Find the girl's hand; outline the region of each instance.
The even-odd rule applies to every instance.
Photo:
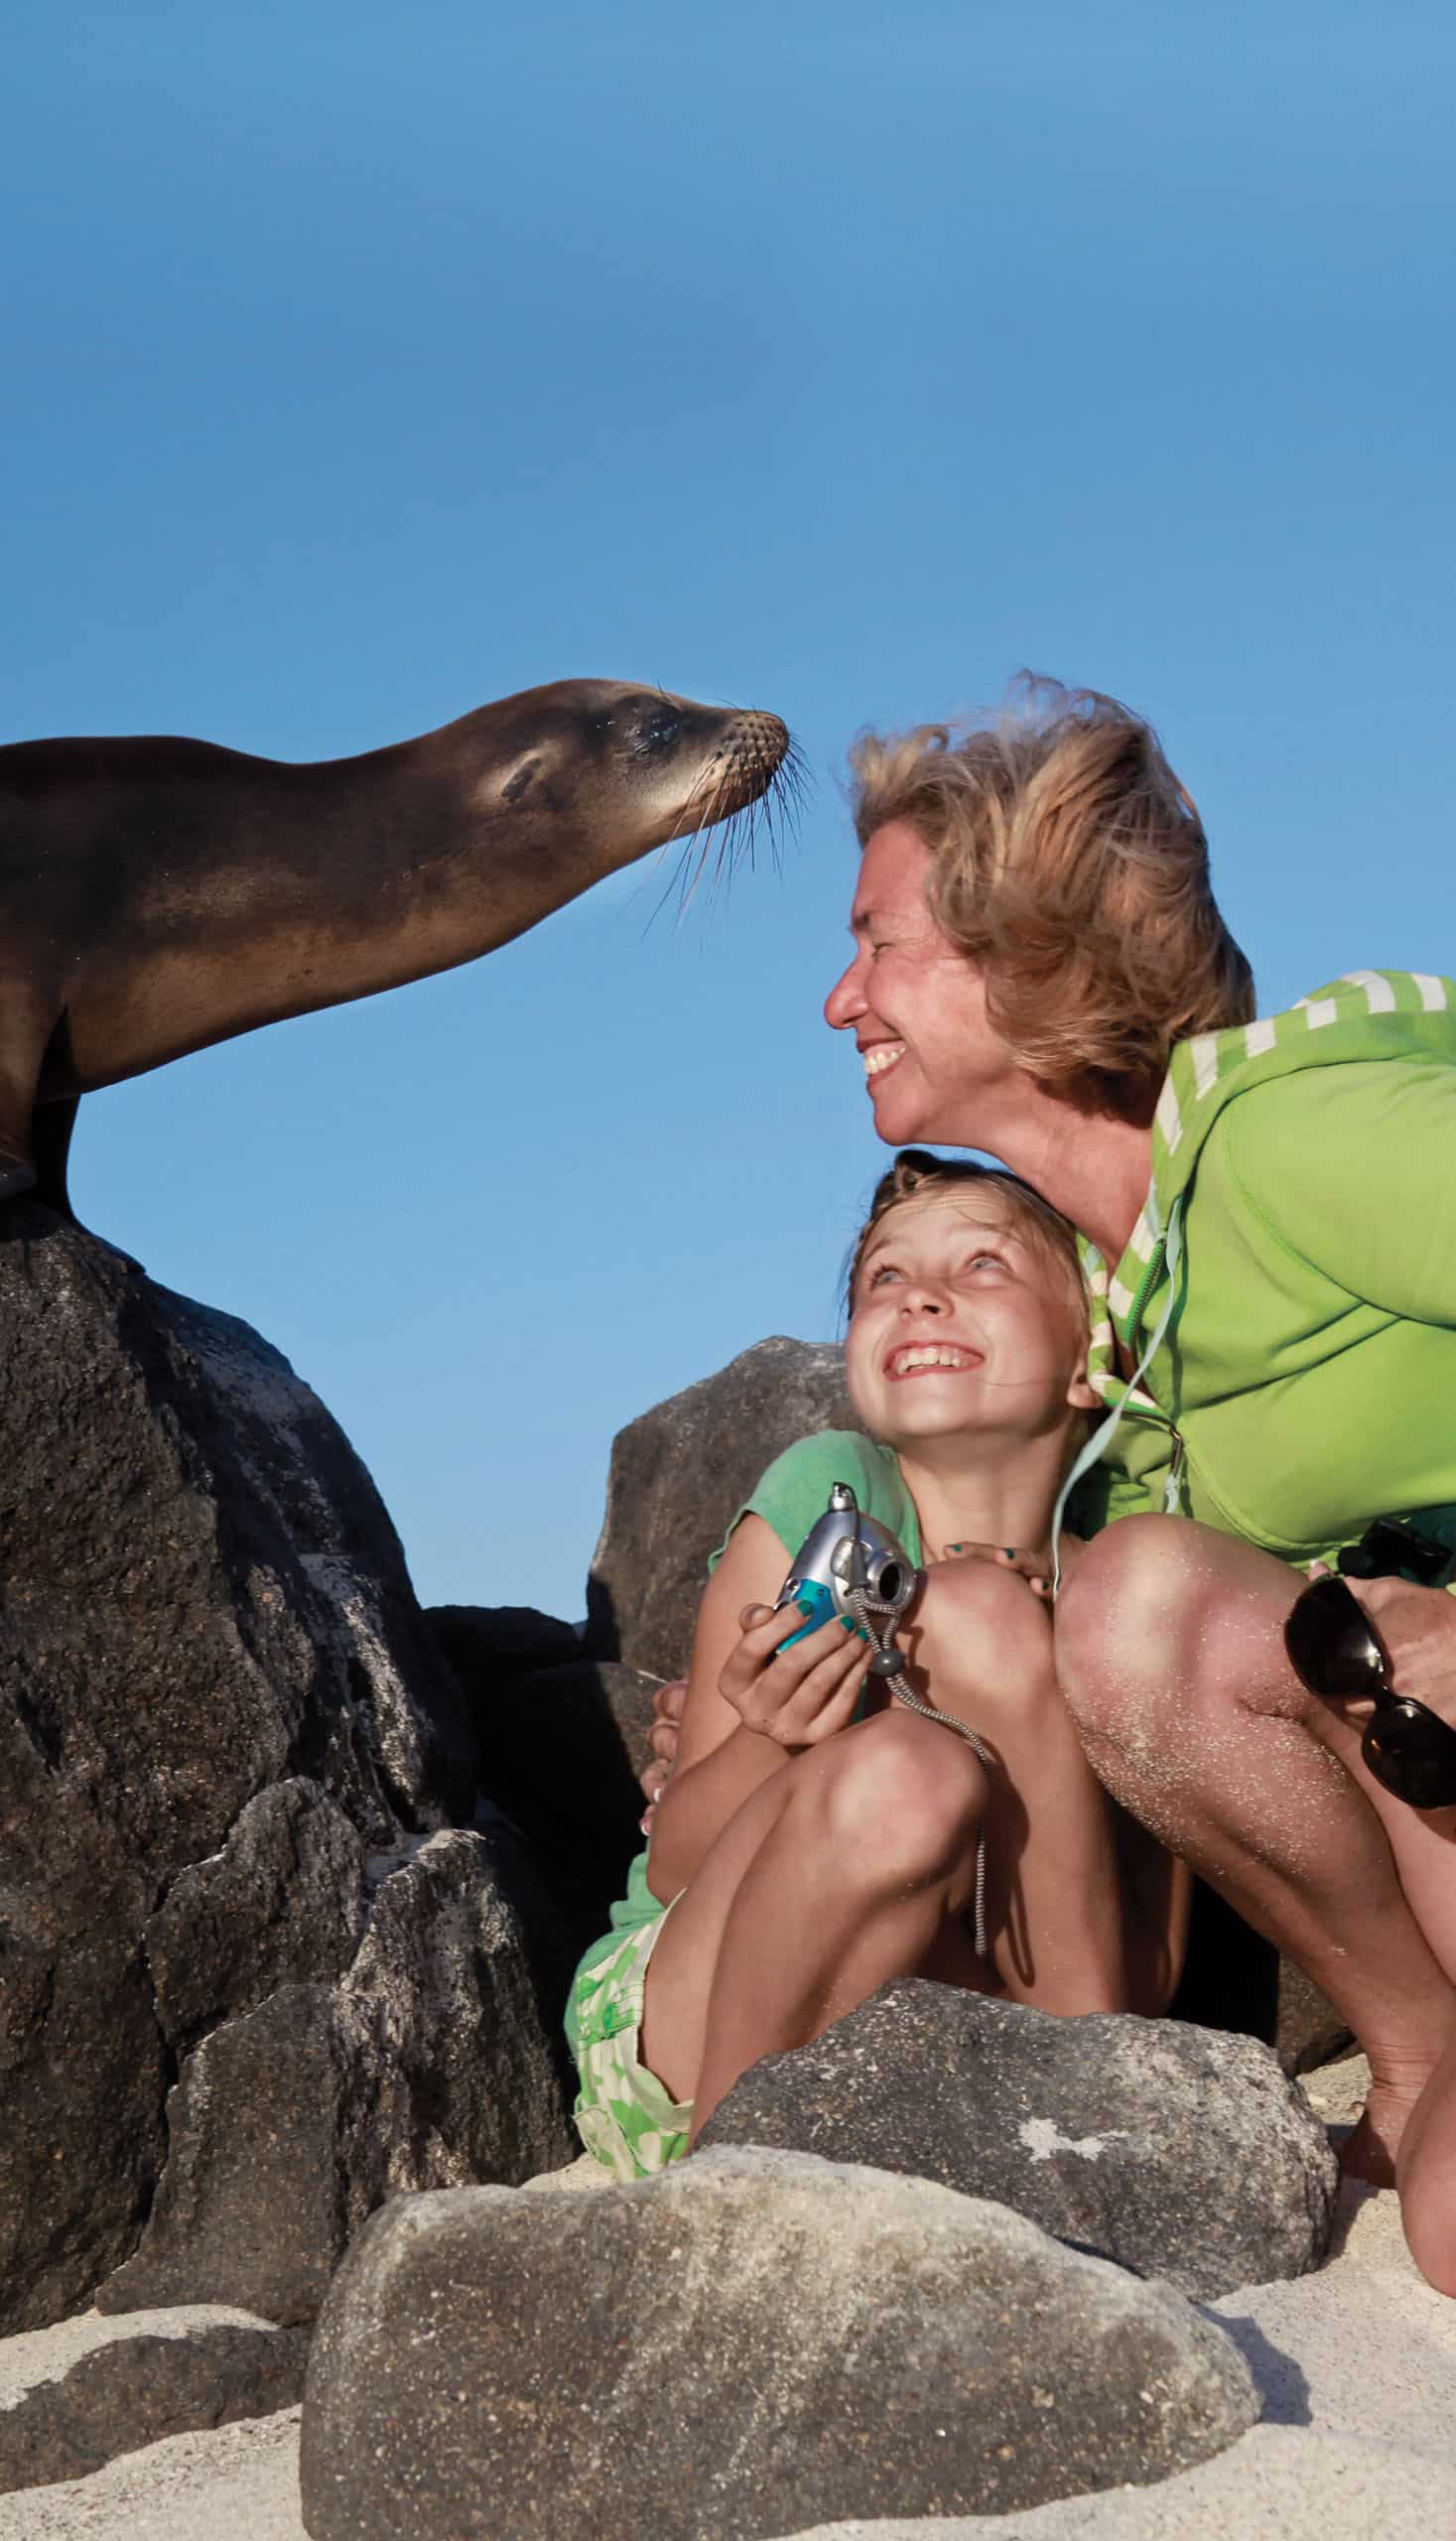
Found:
[[[1045,1564],[1035,1554],[1014,1546],[1005,1546],[968,1540],[946,1544],[946,1559],[981,1559],[1009,1570],[1024,1579],[1034,1595],[1048,1604],[1051,1598],[1051,1581]]]
[[[1449,1726],[1456,1728],[1456,1598],[1442,1589],[1416,1585],[1398,1576],[1368,1579],[1347,1578],[1346,1584],[1375,1623],[1389,1656],[1390,1682],[1395,1693],[1421,1701]]]
[[[674,1768],[688,1681],[681,1678],[658,1685],[654,1697],[652,1726],[649,1734],[650,1762],[637,1779],[647,1805],[639,1823],[640,1830],[649,1837],[657,1805]]]
[[[719,1677],[719,1690],[746,1727],[786,1748],[799,1749],[820,1743],[851,1723],[872,1657],[872,1648],[840,1618],[834,1618],[786,1650],[779,1645],[803,1628],[805,1618],[797,1604],[778,1610],[750,1604],[739,1615],[742,1636],[729,1653]]]

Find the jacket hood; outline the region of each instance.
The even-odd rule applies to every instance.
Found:
[[[1152,1132],[1152,1173],[1149,1193],[1116,1274],[1104,1274],[1111,1313],[1128,1346],[1140,1320],[1140,1308],[1167,1243],[1169,1227],[1213,1127],[1231,1103],[1257,1086],[1311,1067],[1388,1058],[1435,1057],[1456,1065],[1456,983],[1442,976],[1390,971],[1356,971],[1318,989],[1285,1011],[1221,1031],[1201,1034],[1176,1045],[1157,1105]],[[1088,1272],[1103,1269],[1100,1257],[1089,1247]]]
[[[1209,1133],[1232,1102],[1257,1086],[1310,1067],[1386,1058],[1437,1058],[1456,1065],[1456,984],[1442,976],[1390,971],[1357,971],[1326,985],[1281,1012],[1177,1044],[1154,1114],[1150,1189],[1122,1260],[1113,1271],[1090,1240],[1078,1237],[1090,1305],[1089,1379],[1108,1412],[1074,1466],[1057,1505],[1057,1530],[1073,1486],[1104,1456],[1125,1414],[1169,1429],[1168,1415],[1140,1383],[1168,1328],[1180,1287],[1183,1203]],[[1163,1506],[1174,1513],[1182,1507],[1180,1451],[1175,1440]],[[1114,1345],[1119,1335],[1137,1363],[1130,1383],[1117,1373]],[[1142,1330],[1144,1306],[1167,1273],[1155,1329]]]

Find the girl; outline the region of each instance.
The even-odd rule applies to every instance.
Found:
[[[1114,1812],[1086,1762],[1055,1682],[1044,1582],[1054,1569],[1053,1513],[1093,1405],[1084,1292],[1071,1228],[1015,1176],[908,1149],[879,1183],[850,1270],[847,1370],[852,1403],[872,1438],[832,1431],[801,1441],[773,1464],[731,1526],[700,1608],[677,1767],[609,1934],[585,1956],[567,2022],[583,2080],[576,2118],[585,2144],[620,2179],[646,2175],[684,2152],[736,2076],[760,2057],[808,2042],[890,1979],[915,1973],[1058,2012],[1163,2008],[1175,1981],[1187,1909],[1187,1879],[1160,1854],[1133,1888],[1121,1874]],[[928,1575],[899,1633],[915,1690],[975,1730],[984,1751],[893,1703],[864,1641],[837,1618],[802,1639],[803,1613],[772,1604],[835,1480],[852,1485],[861,1510],[885,1523]],[[986,1836],[988,1955],[978,1957],[968,1920],[982,1833]],[[1079,1551],[1064,1536],[1061,1565]]]

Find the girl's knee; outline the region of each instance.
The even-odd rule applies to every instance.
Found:
[[[947,1692],[1033,1682],[1051,1672],[1051,1626],[1049,1613],[1020,1576],[976,1558],[936,1564],[929,1572],[915,1614],[914,1661],[931,1676],[933,1701],[937,1683]]]
[[[974,1845],[988,1802],[987,1776],[973,1750],[951,1731],[899,1710],[879,1716],[814,1752],[823,1761],[820,1773],[805,1777],[795,1799],[803,1815],[812,1817],[842,1876],[871,1888],[902,1887],[953,1873]]]

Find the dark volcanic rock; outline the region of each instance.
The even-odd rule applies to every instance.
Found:
[[[498,1697],[534,1673],[575,1662],[582,1654],[582,1637],[579,1628],[534,1608],[444,1605],[424,1609],[426,1620],[469,1704],[478,1690]]]
[[[533,1609],[451,1606],[426,1609],[426,1617],[462,1687],[474,1738],[479,1791],[519,1830],[573,1944],[574,1958],[600,1933],[641,1840],[639,1822],[644,1804],[636,1778],[648,1761],[656,1678],[619,1663],[584,1658],[581,1631]]]
[[[1149,2482],[1214,2455],[1259,2415],[1249,2369],[1226,2336],[1174,2293],[1065,2249],[1013,2214],[927,2184],[779,2153],[719,2151],[639,2186],[586,2196],[470,2191],[391,2203],[366,2228],[332,2286],[309,2360],[300,2476],[305,2525],[315,2541],[420,2541],[488,2529],[517,2541],[754,2541],[842,2517],[998,2513],[1125,2481]]]
[[[345,2238],[338,2143],[346,2074],[327,1987],[290,1984],[242,2017],[218,2027],[194,2050],[168,2102],[169,2160],[138,2250],[97,2289],[97,2309],[110,2315],[182,2304],[234,2302],[276,2324],[306,2323],[317,2311]]]
[[[1009,2207],[1053,2234],[1204,2299],[1317,2267],[1329,2243],[1337,2172],[1323,2128],[1268,2050],[1252,2040],[1171,2022],[1102,2014],[1066,2020],[917,1979],[889,1985],[806,2048],[763,2060],[740,2078],[704,2127],[702,2143],[773,2145],[913,2174]]]
[[[578,1660],[524,1678],[495,1694],[476,1684],[468,1695],[478,1738],[480,1788],[519,1830],[581,1951],[603,1929],[611,1902],[620,1895],[627,1866],[643,1841],[638,1826],[645,1802],[635,1777],[637,1755],[645,1762],[656,1680],[618,1664]]]
[[[272,1786],[244,1807],[220,1852],[181,1872],[144,1934],[160,2019],[173,2049],[182,2052],[221,2020],[251,2010],[281,1985],[335,1978],[349,1965],[365,1922],[364,1845],[347,1818],[315,1783],[296,1780]]]
[[[237,2302],[271,2322],[296,2323],[313,2318],[349,2236],[390,2192],[477,2181],[518,2182],[569,2161],[574,2151],[555,2058],[542,2029],[518,1919],[493,1874],[491,1847],[481,1834],[451,1829],[428,1840],[383,1881],[356,1958],[340,1986],[286,1984],[243,2017],[213,2030],[190,2055],[168,2106],[171,2153],[140,2247],[97,2291],[97,2307],[108,2315],[176,2303]]]
[[[331,1979],[346,1964],[358,1924],[357,1849],[384,1850],[474,1806],[472,1744],[458,1687],[415,1604],[396,1537],[367,1475],[321,1404],[248,1327],[161,1290],[75,1227],[28,1204],[6,1210],[0,1250],[0,2329],[21,2330],[74,2312],[135,2243],[164,2152],[163,2104],[174,2056],[218,2023],[252,2016],[280,1983]]]
[[[209,2428],[287,2408],[301,2395],[308,2349],[307,2332],[278,2329],[235,2310],[177,2310],[142,2316],[124,2326],[91,2317],[66,2325],[64,2357],[55,2356],[56,2338],[16,2339],[0,2351],[0,2492],[84,2477],[118,2456],[187,2430]]]
[[[686,1671],[709,1556],[719,1545],[731,1519],[769,1462],[796,1439],[829,1427],[859,1428],[845,1391],[842,1349],[808,1344],[780,1336],[756,1344],[720,1372],[659,1404],[617,1434],[611,1453],[605,1519],[589,1582],[588,1655],[623,1661],[662,1679]]]

